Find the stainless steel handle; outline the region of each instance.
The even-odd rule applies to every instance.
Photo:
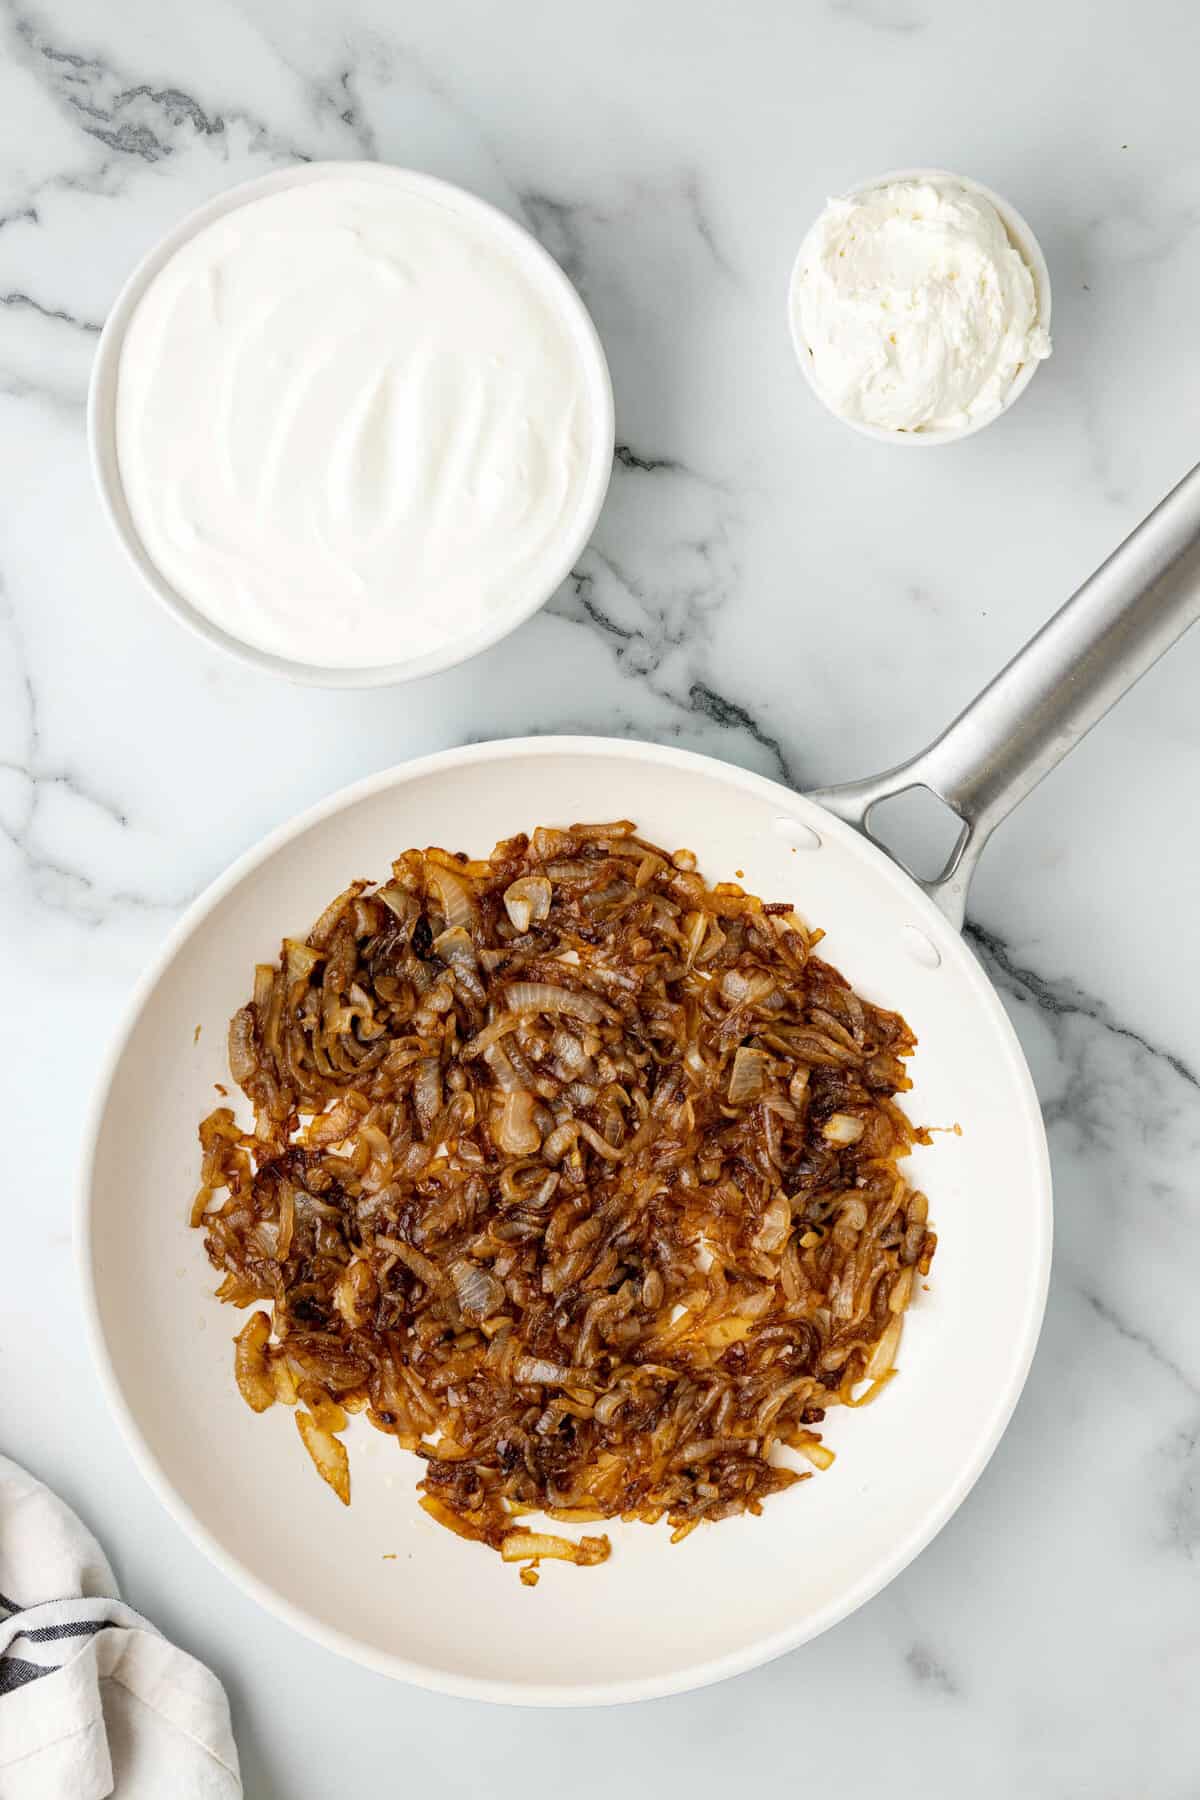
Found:
[[[881,801],[919,786],[930,790],[958,815],[963,827],[941,873],[921,884],[956,928],[963,924],[968,889],[978,858],[991,832],[1200,616],[1200,465],[1196,466],[938,738],[918,756],[878,776],[812,792],[810,797],[872,838],[870,814]]]

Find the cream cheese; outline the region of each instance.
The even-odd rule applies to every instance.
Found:
[[[434,653],[551,592],[582,511],[594,503],[597,447],[587,365],[557,294],[501,221],[379,172],[334,173],[245,202],[196,232],[151,280],[128,325],[117,370],[116,439],[121,483],[135,530],[159,573],[202,615],[246,643],[292,660],[337,668],[388,664]]]
[[[802,245],[792,288],[793,324],[798,345],[820,394],[839,417],[896,431],[963,428],[1000,412],[1022,365],[1050,355],[1050,337],[1039,322],[1039,302],[1033,274],[985,195],[953,182],[903,180],[829,202]]]

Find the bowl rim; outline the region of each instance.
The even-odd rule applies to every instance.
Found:
[[[587,736],[547,736],[488,741],[430,753],[359,779],[324,797],[274,828],[234,859],[184,910],[135,984],[105,1049],[85,1113],[75,1187],[73,1224],[76,1271],[91,1362],[122,1439],[138,1471],[176,1525],[236,1587],[309,1640],[375,1672],[450,1696],[524,1707],[590,1707],[616,1705],[690,1692],[751,1671],[819,1637],[883,1591],[938,1535],[974,1488],[1003,1437],[1027,1382],[1041,1332],[1048,1297],[1053,1241],[1053,1183],[1044,1122],[1029,1066],[998,994],[982,967],[971,959],[969,977],[975,997],[1004,1037],[1035,1133],[1030,1176],[1038,1194],[1037,1231],[1023,1316],[1013,1336],[1017,1351],[1005,1387],[992,1398],[986,1429],[977,1437],[969,1461],[886,1558],[813,1616],[705,1661],[687,1663],[667,1674],[558,1686],[460,1674],[372,1648],[350,1632],[329,1625],[286,1597],[227,1548],[198,1517],[162,1469],[124,1394],[104,1333],[93,1264],[95,1166],[112,1087],[123,1055],[154,992],[178,953],[216,906],[281,848],[322,822],[382,792],[449,769],[488,762],[497,755],[534,759],[579,754],[708,773],[814,820],[830,838],[848,837],[887,867],[889,881],[916,886],[886,853],[815,802],[764,776],[700,753],[645,741]],[[922,911],[932,936],[962,941],[935,906],[917,889],[907,897]]]
[[[89,381],[86,430],[94,487],[117,541],[144,585],[175,619],[199,637],[252,666],[305,685],[361,689],[399,684],[450,669],[491,647],[537,613],[568,576],[595,529],[610,485],[615,444],[615,411],[611,376],[601,338],[584,301],[563,269],[522,223],[463,187],[417,170],[383,162],[328,160],[291,165],[228,187],[183,217],[145,253],[125,279],[109,311],[97,345]],[[516,265],[532,270],[552,306],[568,326],[584,372],[590,418],[589,469],[572,528],[555,563],[553,580],[471,635],[413,659],[333,668],[261,649],[207,618],[169,582],[148,553],[131,518],[120,473],[115,430],[115,406],[121,354],[129,324],[148,286],[178,251],[208,225],[245,205],[286,189],[308,185],[333,176],[357,176],[407,189],[484,223]]]
[[[1030,384],[1042,359],[1030,359],[1019,368],[999,410],[961,427],[944,427],[911,431],[896,430],[845,417],[836,411],[817,384],[811,369],[811,356],[799,333],[796,300],[801,261],[812,225],[802,239],[789,276],[788,299],[789,332],[798,364],[808,385],[826,411],[844,425],[869,438],[903,448],[930,448],[958,442],[977,434],[1005,414]],[[918,181],[953,184],[990,202],[999,216],[1012,245],[1020,252],[1032,276],[1038,305],[1036,323],[1049,332],[1052,312],[1052,290],[1048,266],[1039,241],[1025,217],[1002,195],[978,181],[942,168],[916,167],[891,170],[845,189],[839,198],[852,199],[895,181]]]

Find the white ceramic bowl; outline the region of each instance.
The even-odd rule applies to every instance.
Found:
[[[766,779],[675,749],[619,741],[541,738],[447,751],[378,775],[320,804],[244,857],[187,912],[144,977],[107,1060],[87,1134],[77,1234],[94,1361],[137,1463],[166,1506],[224,1573],[297,1629],[376,1670],[461,1696],[534,1705],[604,1704],[672,1693],[741,1672],[808,1640],[861,1605],[906,1565],[955,1511],[993,1451],[1025,1380],[1043,1312],[1050,1254],[1050,1171],[1037,1100],[1010,1022],[979,964],[930,899],[877,848],[815,804]],[[767,1502],[761,1518],[735,1517],[672,1546],[664,1528],[612,1523],[613,1557],[594,1570],[547,1564],[533,1593],[495,1555],[440,1528],[417,1506],[418,1462],[359,1418],[349,1424],[352,1506],[343,1509],[311,1468],[288,1408],[252,1415],[233,1384],[232,1339],[244,1316],[212,1298],[217,1278],[187,1220],[198,1171],[197,1121],[215,1105],[213,1082],[226,1081],[226,1022],[249,992],[254,962],[276,955],[282,933],[303,931],[349,875],[381,875],[405,845],[437,843],[485,856],[498,836],[542,822],[631,816],[653,840],[692,848],[710,878],[744,872],[750,890],[795,902],[829,933],[823,950],[867,996],[901,1010],[920,1037],[909,1116],[962,1130],[915,1152],[912,1177],[927,1193],[939,1243],[931,1274],[906,1320],[897,1376],[874,1406],[832,1409],[821,1430],[838,1457],[832,1469]]]
[[[797,325],[797,290],[804,247],[803,241],[792,270],[788,300],[789,325],[796,356],[806,381],[823,406],[843,423],[865,436],[897,446],[924,448],[958,442],[979,432],[1007,412],[1030,383],[1039,365],[1037,359],[1025,363],[1019,370],[999,410],[962,427],[906,431],[894,430],[847,418],[836,412],[818,385],[812,371],[812,357]],[[1014,247],[1019,251],[1033,278],[1038,307],[1037,323],[1048,331],[1051,319],[1052,295],[1048,268],[1038,240],[1026,220],[1006,199],[977,181],[937,168],[909,168],[894,170],[852,187],[844,197],[850,199],[896,181],[923,181],[953,184],[988,201],[998,214]]]
[[[614,413],[611,381],[601,341],[582,300],[560,267],[524,228],[474,195],[426,174],[373,163],[313,163],[288,168],[227,190],[185,218],[137,266],[121,290],[104,326],[93,365],[88,401],[88,438],[97,491],[120,543],[147,587],[177,619],[207,640],[257,666],[301,683],[358,688],[398,683],[447,669],[490,647],[535,613],[568,575],[595,527],[610,482],[614,444]],[[120,358],[128,325],[149,284],[175,253],[197,233],[232,210],[287,188],[304,187],[332,174],[362,174],[429,197],[486,229],[498,251],[511,261],[553,307],[575,346],[588,407],[586,477],[575,515],[564,523],[552,578],[543,591],[531,593],[476,632],[432,652],[405,661],[334,669],[294,660],[252,646],[208,619],[168,582],[148,554],[134,526],[122,486],[116,442],[115,417]]]

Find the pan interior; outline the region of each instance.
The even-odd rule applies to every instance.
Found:
[[[375,1667],[449,1691],[533,1703],[608,1701],[673,1691],[744,1669],[821,1631],[879,1589],[947,1519],[984,1464],[1020,1391],[1041,1318],[1049,1253],[1049,1187],[1044,1137],[1029,1075],[1001,1007],[973,957],[915,885],[845,826],[776,784],[679,751],[604,741],[539,739],[454,751],[364,782],[271,840],[193,907],[148,981],[100,1102],[82,1245],[98,1354],[136,1455],[169,1507],[225,1570],[314,1637]],[[708,879],[735,877],[766,899],[787,899],[828,934],[823,951],[868,998],[903,1012],[920,1038],[907,1110],[920,1123],[952,1128],[915,1158],[914,1179],[926,1189],[940,1244],[928,1285],[909,1314],[896,1378],[875,1406],[826,1418],[835,1467],[768,1503],[761,1518],[730,1519],[670,1547],[666,1529],[615,1525],[613,1558],[598,1570],[548,1565],[531,1593],[498,1558],[441,1530],[416,1507],[417,1462],[359,1420],[349,1434],[354,1504],[346,1511],[314,1474],[287,1409],[252,1416],[231,1380],[231,1340],[242,1316],[212,1300],[213,1274],[186,1217],[197,1171],[196,1129],[225,1070],[225,1024],[249,992],[253,963],[274,957],[283,934],[303,934],[325,902],[353,876],[381,876],[404,846],[433,844],[485,855],[496,839],[535,824],[627,817],[656,842],[694,850]]]

